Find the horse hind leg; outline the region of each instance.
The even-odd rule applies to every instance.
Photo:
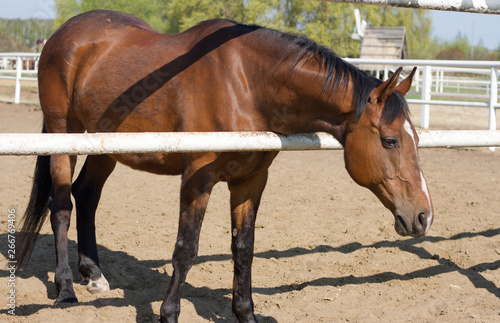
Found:
[[[56,254],[56,260],[55,283],[58,294],[55,302],[56,304],[78,302],[73,287],[73,276],[69,265],[68,248],[68,232],[73,205],[71,201],[71,184],[75,166],[76,164],[77,156],[61,155],[50,155],[50,174],[52,182],[52,199],[49,204],[51,213],[50,218],[52,230],[54,234]],[[79,133],[84,131],[84,127],[79,120],[68,115],[68,105],[59,98],[55,100],[51,97],[47,97],[40,95],[40,101],[44,115],[44,128],[47,133]],[[47,91],[41,91],[41,93],[47,93]]]
[[[68,302],[77,302],[73,287],[73,278],[68,259],[68,231],[70,223],[71,212],[73,207],[71,200],[71,184],[77,156],[59,155],[50,155],[50,174],[52,182],[52,199],[50,203],[50,220],[55,239],[56,259],[55,283],[58,294],[55,303]],[[40,102],[44,117],[44,128],[47,133],[80,133],[85,130],[83,124],[75,114],[73,109],[71,96],[68,90],[72,88],[68,83],[72,77],[64,68],[59,68],[53,64],[57,59],[51,61],[46,59],[40,64],[39,73],[39,92]]]
[[[75,199],[77,219],[78,253],[79,272],[83,282],[88,280],[87,289],[90,293],[99,293],[109,290],[109,284],[102,273],[100,266],[96,241],[95,228],[95,214],[105,182],[115,168],[116,162],[107,155],[97,155],[95,156],[88,156],[80,173],[72,188],[72,192]]]
[[[50,216],[51,226],[54,234],[56,254],[56,260],[55,283],[58,294],[55,303],[69,303],[78,302],[73,289],[73,276],[69,265],[68,252],[68,231],[70,223],[71,212],[73,207],[70,196],[71,184],[72,175],[76,161],[76,156],[50,156],[50,171],[53,185],[52,198],[50,205],[51,214]]]

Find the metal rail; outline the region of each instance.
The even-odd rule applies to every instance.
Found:
[[[103,133],[81,134],[0,134],[0,155],[85,155],[139,153],[181,153],[204,152],[239,152],[295,150],[334,150],[343,148],[333,136],[325,133],[316,133],[284,135],[271,132],[182,132],[148,133]],[[460,131],[425,131],[419,132],[419,147],[424,148],[453,147],[500,147],[500,131],[470,131],[462,130]]]
[[[322,0],[320,1],[341,2],[360,4],[367,4],[389,6],[402,7],[406,8],[427,9],[435,10],[456,11],[480,13],[495,14],[500,14],[500,1],[471,0],[467,1],[459,0]]]

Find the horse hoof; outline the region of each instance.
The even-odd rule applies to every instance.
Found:
[[[66,304],[77,303],[78,301],[79,300],[75,297],[65,297],[67,298],[60,299],[56,299],[55,304],[57,306],[61,306]]]
[[[101,276],[96,280],[94,280],[90,279],[88,285],[87,283],[86,289],[92,294],[101,293],[110,290],[109,283],[101,273]]]

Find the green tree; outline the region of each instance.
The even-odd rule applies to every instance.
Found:
[[[26,44],[17,42],[14,38],[6,35],[0,31],[0,53],[7,52],[26,52],[30,50]]]
[[[430,39],[431,24],[432,20],[428,11],[411,9],[349,4],[318,1],[300,0],[249,0],[247,4],[259,8],[259,12],[252,14],[256,23],[286,31],[300,32],[320,43],[331,48],[341,56],[358,57],[359,53],[360,42],[350,38],[355,26],[354,15],[354,9],[358,8],[370,26],[406,26],[407,38],[411,56],[417,58],[430,58],[430,49],[434,44]]]
[[[37,39],[42,38],[47,38],[53,33],[53,24],[51,20],[37,19],[0,19],[0,32],[4,34],[8,38],[14,41],[17,45],[14,44],[10,41],[5,41],[4,47],[17,48],[16,50],[28,51],[34,48]],[[6,46],[8,42],[10,45]]]
[[[456,37],[451,41],[446,41],[442,44],[441,49],[435,56],[436,59],[445,60],[463,60],[470,59],[471,47],[470,43],[466,35],[458,32]]]
[[[450,41],[446,41],[441,45],[441,49],[435,56],[436,59],[449,60],[497,60],[500,58],[500,46],[496,51],[492,51],[486,48],[481,38],[478,45],[473,46],[466,35],[458,32],[455,38]]]
[[[436,54],[435,59],[442,60],[465,60],[469,57],[468,56],[460,47],[456,46],[450,46],[441,50]]]
[[[161,32],[166,32],[166,23],[167,17],[166,12],[168,1],[160,0],[135,0],[131,1],[125,0],[55,0],[56,12],[57,15],[54,23],[57,28],[70,18],[78,14],[89,11],[98,9],[113,10],[131,14],[145,21],[152,26],[152,28]]]
[[[492,60],[500,60],[500,43],[497,48],[493,51],[494,59]]]
[[[240,22],[247,22],[244,16],[245,12],[245,4],[243,0],[223,0],[219,1],[203,0],[171,0],[168,5],[167,10],[167,18],[168,16],[166,31],[170,33],[177,33],[193,26],[202,21],[217,18],[231,19]]]
[[[82,12],[80,7],[80,3],[76,0],[54,0],[54,3],[56,11],[56,17],[54,20],[54,25],[56,29],[69,19],[74,16]]]

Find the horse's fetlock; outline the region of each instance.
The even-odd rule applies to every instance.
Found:
[[[99,278],[100,277],[102,273],[100,269],[95,263],[94,261],[86,257],[81,257],[79,260],[79,265],[78,270],[81,275],[85,280],[94,279],[94,280]]]
[[[238,300],[234,302],[233,303],[233,314],[237,322],[257,322],[253,312],[254,307],[253,306],[253,302],[250,300]]]
[[[165,304],[161,306],[160,315],[160,322],[164,323],[165,322],[171,323],[176,322],[178,322],[178,318],[180,314],[180,305],[176,304]]]

